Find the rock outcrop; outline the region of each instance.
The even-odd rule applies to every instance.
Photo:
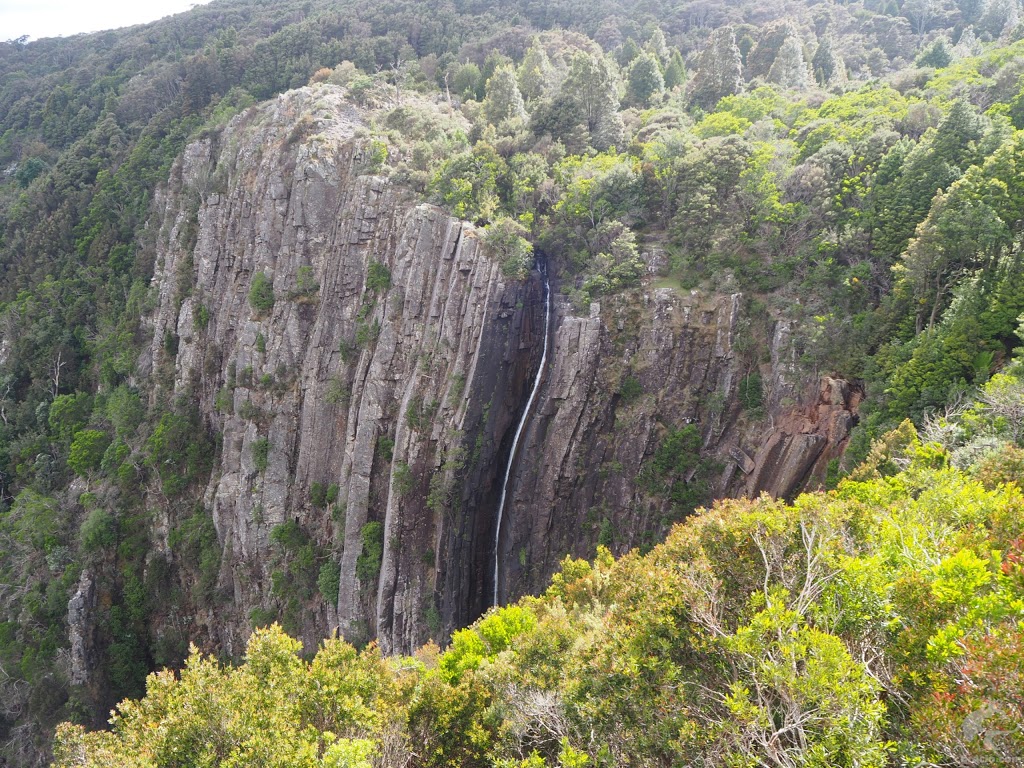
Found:
[[[163,214],[156,246],[157,307],[149,318],[154,340],[141,368],[152,382],[153,401],[190,400],[220,441],[204,500],[223,550],[219,582],[227,602],[197,618],[209,646],[237,654],[256,616],[287,614],[309,644],[335,629],[354,641],[377,638],[386,651],[407,651],[471,621],[490,605],[498,485],[543,342],[542,286],[537,276],[523,282],[506,279],[475,227],[421,202],[374,167],[366,125],[340,89],[324,85],[293,91],[235,118],[226,129],[190,145],[157,202]],[[652,459],[667,436],[686,426],[700,435],[701,479],[716,494],[767,491],[784,496],[841,450],[857,400],[840,382],[829,382],[815,403],[800,405],[801,378],[785,361],[785,333],[764,375],[776,400],[767,404],[777,426],[765,442],[765,419],[753,420],[735,400],[741,370],[733,348],[744,297],[663,289],[644,291],[642,301],[618,296],[579,314],[557,295],[549,367],[515,467],[499,555],[503,599],[541,588],[564,555],[590,556],[599,540],[617,551],[653,544],[679,513],[678,503],[646,482]],[[171,559],[170,535],[184,513],[170,503],[159,504],[155,538]]]

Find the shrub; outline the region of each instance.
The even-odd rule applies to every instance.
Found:
[[[367,290],[379,293],[386,291],[391,286],[391,273],[387,266],[377,260],[373,260],[369,263],[366,284]]]
[[[529,233],[523,226],[508,218],[501,218],[485,228],[484,241],[499,257],[503,274],[511,278],[526,279],[533,260],[533,247],[526,238]]]
[[[404,497],[410,493],[414,487],[415,481],[411,469],[408,464],[403,462],[398,464],[394,467],[393,474],[393,483],[395,491],[398,497]]]
[[[290,520],[274,527],[270,534],[271,541],[280,546],[285,552],[294,553],[298,551],[309,543],[309,537],[297,522],[293,520]]]
[[[116,471],[121,465],[131,454],[131,449],[122,439],[117,439],[109,445],[105,452],[101,461],[101,468],[104,473],[111,473]]]
[[[361,321],[357,322],[355,341],[356,345],[360,347],[364,347],[376,341],[379,336],[381,328],[379,321],[375,320],[371,322]]]
[[[70,453],[68,459],[68,465],[77,475],[85,477],[91,472],[100,468],[105,453],[111,441],[109,436],[103,431],[92,429],[85,429],[76,433],[71,445]]]
[[[376,579],[379,574],[383,555],[384,535],[384,528],[381,523],[374,521],[365,524],[361,530],[362,550],[356,561],[356,573],[357,577],[363,585],[367,585]]]
[[[210,318],[210,311],[206,306],[201,304],[196,307],[193,316],[193,325],[195,330],[200,331],[204,331],[208,326]]]
[[[48,413],[48,423],[55,436],[63,440],[69,440],[88,423],[90,413],[92,409],[92,398],[87,394],[79,392],[72,395],[58,395],[50,405]]]
[[[309,496],[311,505],[315,508],[321,508],[325,506],[327,493],[324,485],[319,482],[313,482],[310,487]]]
[[[262,315],[267,313],[274,307],[275,299],[272,282],[264,272],[260,271],[255,274],[252,281],[248,298],[251,306],[258,315]]]
[[[257,629],[266,627],[274,623],[277,619],[277,614],[274,610],[257,607],[252,609],[249,614],[249,619],[253,629]]]
[[[752,411],[757,411],[761,409],[763,405],[763,387],[761,375],[757,372],[753,372],[741,379],[738,389],[738,398],[741,405],[745,410]]]
[[[252,453],[253,463],[256,470],[261,473],[265,472],[268,467],[268,459],[270,444],[268,438],[260,438],[252,443]]]
[[[169,543],[171,550],[180,556],[182,560],[196,570],[199,576],[195,591],[201,601],[210,604],[214,599],[221,558],[221,551],[212,517],[201,507],[195,510],[193,514],[171,530],[169,537]]]
[[[320,593],[327,602],[334,602],[337,600],[339,591],[341,570],[339,564],[332,560],[322,565],[319,572],[317,580],[317,586]]]
[[[316,280],[314,271],[311,266],[306,265],[298,267],[296,278],[296,289],[291,293],[291,298],[296,299],[300,299],[313,297],[319,290],[320,286]]]
[[[626,376],[620,385],[618,395],[627,403],[632,403],[643,394],[642,386],[637,378],[630,376]]]
[[[324,400],[332,405],[347,406],[349,402],[351,394],[349,387],[340,376],[335,376],[328,381],[325,389]]]
[[[87,553],[94,553],[108,550],[116,544],[117,538],[117,522],[110,513],[103,509],[94,509],[82,524],[79,532],[82,548]]]

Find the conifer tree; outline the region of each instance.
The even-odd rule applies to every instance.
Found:
[[[602,150],[621,142],[622,125],[618,113],[619,102],[618,93],[619,84],[612,64],[602,56],[577,50],[572,59],[569,72],[560,91],[559,100],[568,108],[577,110],[583,124],[591,136],[591,146]]]
[[[627,104],[639,107],[649,107],[655,99],[660,98],[664,91],[665,83],[655,55],[649,52],[644,52],[629,67],[626,97]]]
[[[616,50],[614,55],[617,62],[622,69],[626,69],[642,52],[641,48],[631,36],[620,46]]]
[[[707,45],[700,55],[691,90],[691,100],[698,106],[705,109],[712,109],[721,98],[737,93],[742,85],[740,52],[736,44],[734,29],[730,26],[718,28],[713,32]]]
[[[985,9],[978,23],[979,30],[988,34],[994,38],[1008,35],[1016,25],[1020,18],[1017,0],[990,0],[985,4]]]
[[[555,85],[555,72],[546,51],[539,41],[535,40],[523,59],[518,72],[518,80],[521,93],[527,102],[532,102],[547,95]]]
[[[789,36],[783,43],[774,62],[773,62],[768,74],[769,81],[784,88],[799,89],[807,88],[809,80],[806,63],[803,56],[802,46],[799,39],[795,36]]]
[[[759,34],[756,44],[746,57],[744,75],[748,81],[760,77],[767,77],[772,66],[787,39],[799,36],[792,22],[784,20],[768,23]]]
[[[670,55],[665,36],[660,28],[656,28],[645,45],[644,50],[655,57],[662,69],[669,64]]]
[[[515,71],[511,64],[504,64],[497,67],[486,83],[486,93],[483,105],[486,118],[489,123],[495,126],[510,120],[523,119],[527,116],[522,96],[520,92]]]
[[[953,56],[955,60],[973,57],[981,54],[982,47],[976,36],[972,26],[968,26],[961,34],[960,38],[953,50]]]
[[[833,39],[831,33],[826,33],[820,41],[812,59],[812,68],[816,81],[821,85],[826,85],[830,83],[837,72],[841,61],[835,51]]]
[[[681,55],[678,50],[673,50],[669,63],[664,72],[664,84],[666,89],[672,89],[685,83],[686,73],[685,66]]]
[[[952,63],[954,56],[953,52],[948,42],[945,37],[939,37],[923,50],[915,60],[916,66],[926,67],[943,68]]]

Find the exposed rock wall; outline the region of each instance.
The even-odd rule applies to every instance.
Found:
[[[167,214],[158,248],[159,306],[152,318],[151,372],[178,394],[196,398],[223,445],[206,496],[224,552],[221,582],[232,591],[231,607],[207,619],[216,642],[230,654],[246,636],[250,609],[281,604],[271,582],[278,554],[269,537],[276,526],[293,519],[341,566],[337,601],[309,600],[303,607],[305,638],[311,642],[336,627],[354,640],[379,636],[386,649],[410,649],[435,632],[468,622],[486,607],[490,502],[501,437],[513,420],[534,361],[532,328],[538,285],[507,282],[496,262],[484,255],[476,228],[417,202],[383,178],[368,173],[359,117],[334,88],[295,91],[235,121],[218,137],[190,145],[162,202]],[[383,524],[383,551],[378,569],[360,564],[365,526],[374,521]],[[272,282],[275,302],[266,312],[254,309],[248,295],[258,272]],[[339,489],[331,509],[314,508],[309,495],[314,483]]]
[[[231,599],[199,619],[211,645],[234,655],[248,634],[251,611],[293,611],[309,644],[336,628],[353,641],[377,637],[386,651],[407,651],[471,621],[490,605],[495,508],[512,434],[539,360],[543,328],[542,286],[536,277],[521,283],[505,278],[474,227],[420,202],[386,177],[371,173],[370,142],[361,118],[338,88],[319,86],[294,91],[237,118],[221,133],[190,145],[157,203],[163,214],[157,245],[157,306],[149,319],[154,339],[142,367],[151,380],[154,401],[178,396],[196,401],[210,429],[220,434],[219,453],[204,499],[223,547],[220,584]],[[735,400],[740,366],[733,348],[743,298],[658,289],[645,292],[640,303],[617,297],[578,315],[557,295],[549,368],[521,447],[502,536],[500,593],[507,598],[542,587],[564,554],[590,555],[599,540],[619,551],[654,543],[674,518],[673,506],[639,482],[668,431],[696,424],[704,454],[717,460],[709,483],[717,493],[790,492],[840,447],[855,403],[838,382],[805,407],[800,402],[801,382],[780,330],[766,375],[773,417],[804,407],[804,421],[783,418],[765,444],[765,422],[748,419]],[[284,523],[296,524],[319,553],[309,568],[337,567],[338,595],[292,594],[296,575],[272,532]],[[179,510],[157,503],[156,541],[166,553]],[[260,274],[273,286],[273,305],[249,297]]]
[[[564,555],[590,556],[598,540],[619,553],[653,544],[678,517],[671,500],[646,491],[642,478],[668,431],[690,424],[699,428],[703,453],[716,460],[710,471],[709,490],[714,496],[770,494],[787,497],[810,482],[822,483],[829,460],[840,457],[856,417],[861,391],[845,382],[824,377],[818,390],[798,368],[787,325],[777,323],[770,362],[763,366],[766,409],[757,414],[744,413],[736,392],[745,370],[734,346],[743,304],[740,294],[713,296],[656,288],[645,293],[641,306],[617,298],[591,308],[589,317],[573,317],[564,301],[560,306],[552,363],[537,413],[526,435],[516,475],[502,555],[506,570],[503,593],[511,596],[542,589]]]

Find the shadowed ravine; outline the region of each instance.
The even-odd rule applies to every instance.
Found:
[[[526,425],[530,417],[544,375],[549,347],[551,303],[549,278],[548,278],[546,261],[543,256],[538,256],[536,264],[543,280],[545,309],[542,356],[535,377],[531,392],[516,429],[503,478],[495,528],[494,548],[493,605],[499,605],[500,553],[500,546],[503,516],[510,477],[515,463],[519,443]]]

